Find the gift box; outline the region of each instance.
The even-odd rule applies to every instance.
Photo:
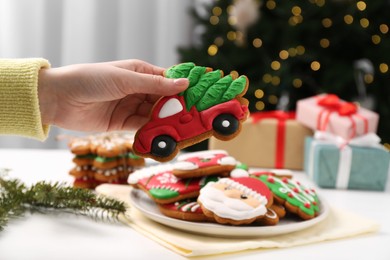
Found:
[[[340,99],[335,95],[331,94],[324,94],[297,101],[297,115],[296,120],[308,127],[314,130],[325,131],[338,135],[347,140],[357,136],[369,133],[376,133],[379,118],[378,114],[364,108],[360,107],[353,103],[347,102]]]
[[[343,139],[339,137],[326,134],[325,139],[323,133],[316,133],[315,138],[307,137],[305,141],[305,171],[314,182],[319,186],[325,188],[372,190],[382,191],[386,189],[390,168],[390,153],[378,142],[379,138],[374,134],[368,134],[352,140],[348,143]]]
[[[253,113],[242,125],[241,133],[236,137],[229,141],[222,141],[213,137],[209,141],[209,149],[221,149],[225,150],[231,155],[241,162],[253,167],[269,168],[303,170],[304,145],[305,137],[313,135],[312,131],[295,120],[295,112],[271,111],[266,112],[261,112]]]

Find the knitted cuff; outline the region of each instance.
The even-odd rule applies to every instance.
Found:
[[[38,96],[38,76],[40,68],[49,68],[50,64],[47,60],[39,58],[33,58],[29,59],[0,59],[0,134],[13,135],[19,135],[36,139],[43,141],[47,137],[49,129],[48,125],[42,125]]]

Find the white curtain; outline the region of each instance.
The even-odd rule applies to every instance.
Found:
[[[9,58],[43,57],[49,60],[53,67],[77,63],[85,63],[134,58],[141,59],[160,66],[168,67],[178,62],[177,47],[189,44],[192,32],[190,18],[188,11],[192,0],[33,0],[0,0],[0,58]],[[44,143],[24,138],[4,136],[0,136],[0,148],[8,147],[39,148],[62,148],[66,146],[65,142],[56,142],[55,137],[60,134],[67,134],[76,135],[81,133],[67,131],[53,127],[48,140]]]

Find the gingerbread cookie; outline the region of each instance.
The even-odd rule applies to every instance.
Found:
[[[159,209],[161,213],[169,217],[173,218],[187,221],[202,222],[215,222],[213,218],[207,217],[203,212],[196,198],[192,198],[190,199],[186,199],[181,201],[175,202],[168,204],[157,204]]]
[[[309,189],[303,186],[300,182],[287,178],[280,178],[270,175],[261,175],[258,177],[254,177],[265,183],[271,190],[274,196],[275,201],[280,204],[284,205],[287,211],[296,214],[301,218],[307,220],[315,217],[320,213],[319,205],[319,201],[318,197],[316,193],[313,189]]]
[[[169,161],[175,157],[179,150],[202,141],[212,136],[222,140],[229,140],[235,137],[241,131],[241,124],[248,116],[248,102],[243,96],[247,91],[249,82],[246,76],[242,76],[238,78],[232,75],[228,75],[224,77],[221,70],[211,71],[207,67],[196,66],[192,63],[184,63],[172,67],[165,71],[165,76],[169,78],[187,77],[190,82],[188,89],[176,95],[163,97],[156,103],[152,110],[149,121],[136,132],[133,148],[136,154],[142,157],[149,157],[161,162]]]
[[[220,150],[210,150],[206,151],[194,152],[182,155],[178,157],[177,162],[173,164],[172,173],[177,177],[182,178],[186,178],[199,177],[218,174],[220,176],[228,176],[231,170],[235,168],[237,161],[232,157],[228,155],[226,151]]]
[[[105,133],[75,138],[70,141],[69,144],[71,151],[75,155],[73,161],[76,166],[70,170],[69,174],[75,177],[75,186],[93,188],[97,185],[90,185],[87,183],[126,183],[129,174],[135,169],[144,166],[145,160],[133,153],[131,135],[124,133],[114,132],[112,133]],[[88,169],[88,172],[80,169]],[[84,179],[88,177],[88,181]]]
[[[151,199],[160,204],[167,204],[189,198],[194,198],[198,196],[200,189],[210,181],[215,181],[220,177],[216,176],[209,176],[197,178],[179,179],[172,172],[172,163],[167,165],[161,165],[148,167],[134,172],[129,175],[128,182],[135,187],[143,190],[148,194]]]
[[[209,182],[200,192],[198,199],[198,201],[202,208],[202,210],[206,216],[215,218],[216,222],[223,224],[240,225],[253,223],[255,221],[262,218],[267,214],[268,208],[272,205],[273,201],[272,193],[264,183],[254,178],[248,177],[242,177],[240,178],[222,178],[216,182]]]

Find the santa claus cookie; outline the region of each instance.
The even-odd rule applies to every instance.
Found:
[[[173,218],[187,221],[202,222],[215,222],[214,218],[210,218],[205,215],[202,210],[196,198],[192,198],[176,202],[167,204],[158,204],[159,209],[161,213],[169,217]]]
[[[222,150],[211,150],[207,151],[195,152],[192,153],[184,154],[178,157],[177,162],[173,164],[172,172],[176,177],[185,178],[199,177],[217,174],[221,176],[228,176],[230,171],[235,168],[236,164],[238,163],[233,157],[229,156],[227,152]]]
[[[257,178],[266,184],[271,190],[274,196],[275,201],[279,204],[284,205],[287,211],[296,214],[303,219],[307,220],[313,218],[318,215],[320,211],[319,206],[319,201],[318,197],[316,193],[313,189],[306,188],[299,182],[292,179],[284,178],[279,178],[272,175],[262,175]]]
[[[262,218],[267,214],[268,208],[272,205],[273,201],[272,193],[266,185],[257,179],[249,177],[243,177],[239,178],[223,178],[215,182],[209,182],[200,192],[198,199],[198,201],[205,215],[209,217],[213,217],[218,223],[225,224],[240,225],[253,223],[255,221]]]
[[[128,182],[135,187],[143,190],[148,194],[151,199],[160,204],[165,204],[174,202],[189,198],[194,198],[198,196],[200,189],[210,181],[216,181],[219,177],[214,175],[205,177],[181,179],[172,174],[172,163],[167,165],[161,165],[144,168],[133,172],[129,177]]]

